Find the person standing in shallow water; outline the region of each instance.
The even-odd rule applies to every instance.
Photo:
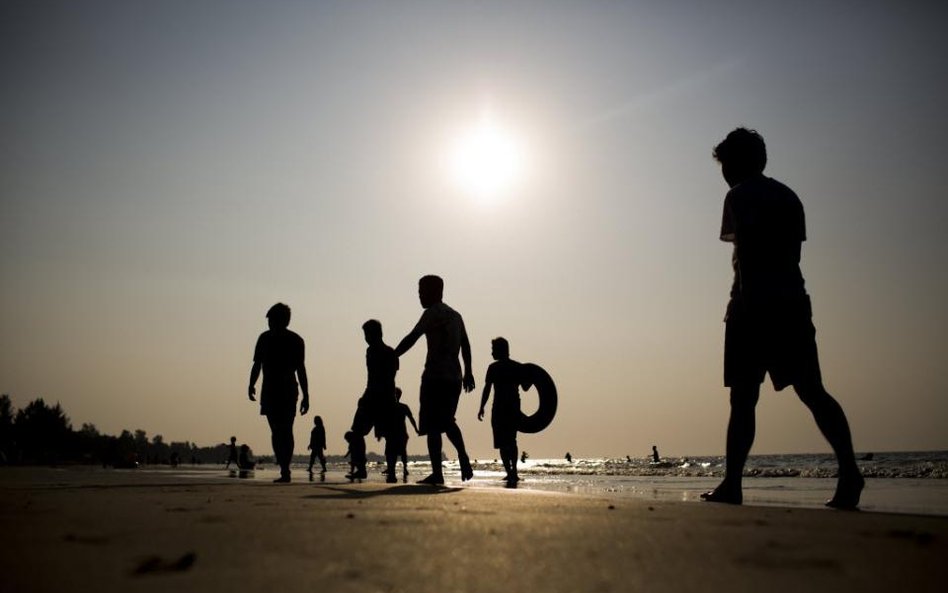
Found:
[[[249,383],[248,394],[250,401],[255,401],[255,387],[259,374],[263,371],[263,383],[260,400],[260,414],[266,416],[271,430],[271,438],[274,454],[282,475],[273,482],[284,483],[291,481],[290,466],[294,448],[293,425],[295,419],[297,399],[301,390],[302,396],[299,407],[300,414],[305,415],[309,408],[308,380],[305,367],[305,347],[303,338],[288,329],[291,313],[290,308],[282,303],[277,303],[270,308],[267,314],[269,330],[262,333],[257,340]]]
[[[424,312],[415,327],[395,348],[396,355],[400,356],[409,350],[423,334],[427,339],[427,354],[420,387],[419,434],[426,435],[432,474],[419,482],[436,485],[444,483],[442,467],[442,433],[446,435],[457,450],[462,482],[471,479],[473,474],[460,429],[456,422],[455,416],[462,388],[466,392],[473,391],[475,384],[471,366],[471,348],[461,315],[443,302],[443,281],[439,276],[427,275],[420,279],[418,287],[419,300]],[[463,374],[458,359],[459,352],[463,360],[464,367]]]
[[[821,432],[833,448],[840,469],[835,495],[826,504],[833,508],[852,509],[858,506],[864,481],[856,464],[848,421],[840,405],[824,388],[819,364],[810,302],[800,268],[801,244],[806,238],[803,206],[795,193],[783,184],[762,174],[767,160],[764,139],[754,130],[739,128],[731,132],[713,151],[714,158],[720,163],[723,177],[730,188],[725,198],[720,240],[733,243],[734,280],[726,315],[724,375],[725,385],[730,388],[730,415],[727,429],[725,478],[716,489],[701,496],[705,501],[742,504],[742,473],[755,436],[755,411],[761,383],[768,372],[775,389],[779,391],[790,385],[811,412]]]

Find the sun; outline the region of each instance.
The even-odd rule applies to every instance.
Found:
[[[478,198],[492,198],[511,192],[521,180],[523,173],[523,153],[521,145],[517,137],[490,117],[485,115],[475,124],[463,130],[455,137],[449,152],[448,167],[452,180],[457,187],[466,193]]]

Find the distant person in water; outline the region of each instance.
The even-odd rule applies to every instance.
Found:
[[[426,435],[432,474],[419,482],[427,484],[444,484],[442,465],[442,434],[446,435],[457,451],[462,481],[472,479],[473,473],[461,431],[456,422],[455,416],[462,389],[468,393],[476,387],[471,367],[471,349],[462,316],[456,311],[443,302],[443,281],[439,276],[427,275],[420,279],[418,287],[419,300],[424,312],[415,327],[395,348],[396,355],[400,356],[407,352],[423,334],[427,342],[427,354],[420,388],[419,433]],[[459,352],[463,361],[463,374],[458,358]]]
[[[528,453],[525,451],[523,451],[520,457],[520,459],[521,463],[525,463],[526,461],[529,457]]]
[[[569,463],[571,463],[573,458],[570,452],[567,452],[565,456],[565,460]]]
[[[387,483],[396,483],[396,466],[398,458],[401,457],[403,468],[403,478],[407,480],[409,474],[407,466],[407,445],[409,437],[406,425],[406,420],[410,423],[416,434],[418,433],[418,427],[409,406],[400,402],[402,390],[396,386],[395,391],[396,404],[393,410],[393,415],[388,425],[388,431],[386,437],[385,451],[387,464]]]
[[[351,481],[367,478],[367,471],[366,466],[367,462],[364,436],[358,435],[352,431],[347,431],[344,436],[349,446],[345,456],[349,458],[350,464],[350,473],[345,476]]]
[[[290,466],[294,449],[293,425],[295,418],[298,393],[302,390],[302,398],[299,405],[300,414],[305,415],[309,408],[308,378],[306,372],[304,339],[288,329],[291,315],[290,307],[282,303],[277,303],[270,308],[267,314],[270,329],[259,336],[255,348],[253,365],[250,374],[248,393],[250,401],[255,401],[255,386],[262,369],[263,383],[260,401],[260,414],[266,416],[270,427],[273,451],[282,475],[273,482],[291,482]]]
[[[314,426],[311,432],[308,448],[311,452],[309,462],[308,472],[312,472],[316,459],[320,461],[322,472],[326,472],[326,460],[323,451],[326,447],[326,437],[325,428],[321,416],[314,416]]]
[[[660,462],[660,458],[659,453],[657,449],[657,446],[653,445],[652,448],[652,459],[653,463],[658,463]]]
[[[521,413],[519,388],[522,372],[520,363],[510,358],[508,341],[501,336],[491,341],[491,352],[494,362],[489,365],[486,375],[478,416],[479,421],[483,420],[486,405],[493,388],[494,398],[491,411],[491,423],[494,447],[498,449],[506,474],[505,480],[509,483],[519,481],[517,466],[518,449],[517,440],[518,425]]]
[[[395,396],[395,377],[399,367],[399,361],[392,348],[384,343],[381,322],[372,319],[365,322],[362,327],[365,341],[368,345],[366,352],[367,384],[364,392],[358,402],[351,429],[354,439],[362,439],[361,449],[365,449],[364,438],[374,429],[376,438],[380,439],[385,436],[393,416],[396,403]]]
[[[767,158],[764,140],[756,131],[740,128],[731,132],[713,151],[714,158],[720,163],[723,176],[730,189],[725,197],[721,239],[733,243],[734,280],[726,315],[724,374],[725,386],[730,387],[730,416],[727,430],[725,478],[716,489],[701,496],[707,501],[740,504],[742,500],[742,473],[755,436],[755,411],[761,384],[768,373],[775,389],[779,391],[790,385],[813,415],[817,425],[834,450],[839,468],[836,492],[826,506],[844,509],[857,508],[864,482],[856,463],[849,426],[842,408],[823,386],[810,303],[800,268],[801,244],[806,238],[803,206],[795,193],[783,184],[763,174]]]
[[[231,463],[238,464],[238,448],[236,442],[236,437],[232,436],[230,439],[230,443],[228,447],[228,459],[224,469],[229,469]]]

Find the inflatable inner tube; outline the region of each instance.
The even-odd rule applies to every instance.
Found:
[[[555,416],[557,407],[557,393],[555,385],[551,377],[543,368],[531,363],[523,363],[521,369],[521,387],[526,391],[532,386],[536,388],[539,399],[539,406],[535,413],[528,416],[521,412],[518,427],[518,432],[529,433],[537,433],[549,426]]]

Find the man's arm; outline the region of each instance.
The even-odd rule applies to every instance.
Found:
[[[488,378],[485,379],[485,385],[483,391],[479,410],[478,415],[478,420],[482,422],[485,411],[485,407],[488,400],[492,384],[488,373]]]
[[[416,327],[398,343],[395,349],[395,355],[399,357],[413,347],[416,342],[424,333]]]
[[[475,387],[475,383],[471,367],[471,360],[472,360],[470,343],[462,319],[461,321],[461,351],[464,368],[463,386],[465,391],[469,392],[473,391]]]
[[[249,385],[248,390],[248,394],[250,401],[256,401],[255,396],[255,385],[258,379],[260,372],[261,368],[261,364],[259,362],[255,361],[252,366],[250,374]]]
[[[306,371],[305,364],[301,363],[297,370],[297,375],[302,394],[302,399],[300,403],[300,414],[305,415],[309,409],[309,402],[308,379]]]
[[[407,405],[405,408],[406,416],[415,431],[417,435],[418,429],[417,425],[410,408]]]

